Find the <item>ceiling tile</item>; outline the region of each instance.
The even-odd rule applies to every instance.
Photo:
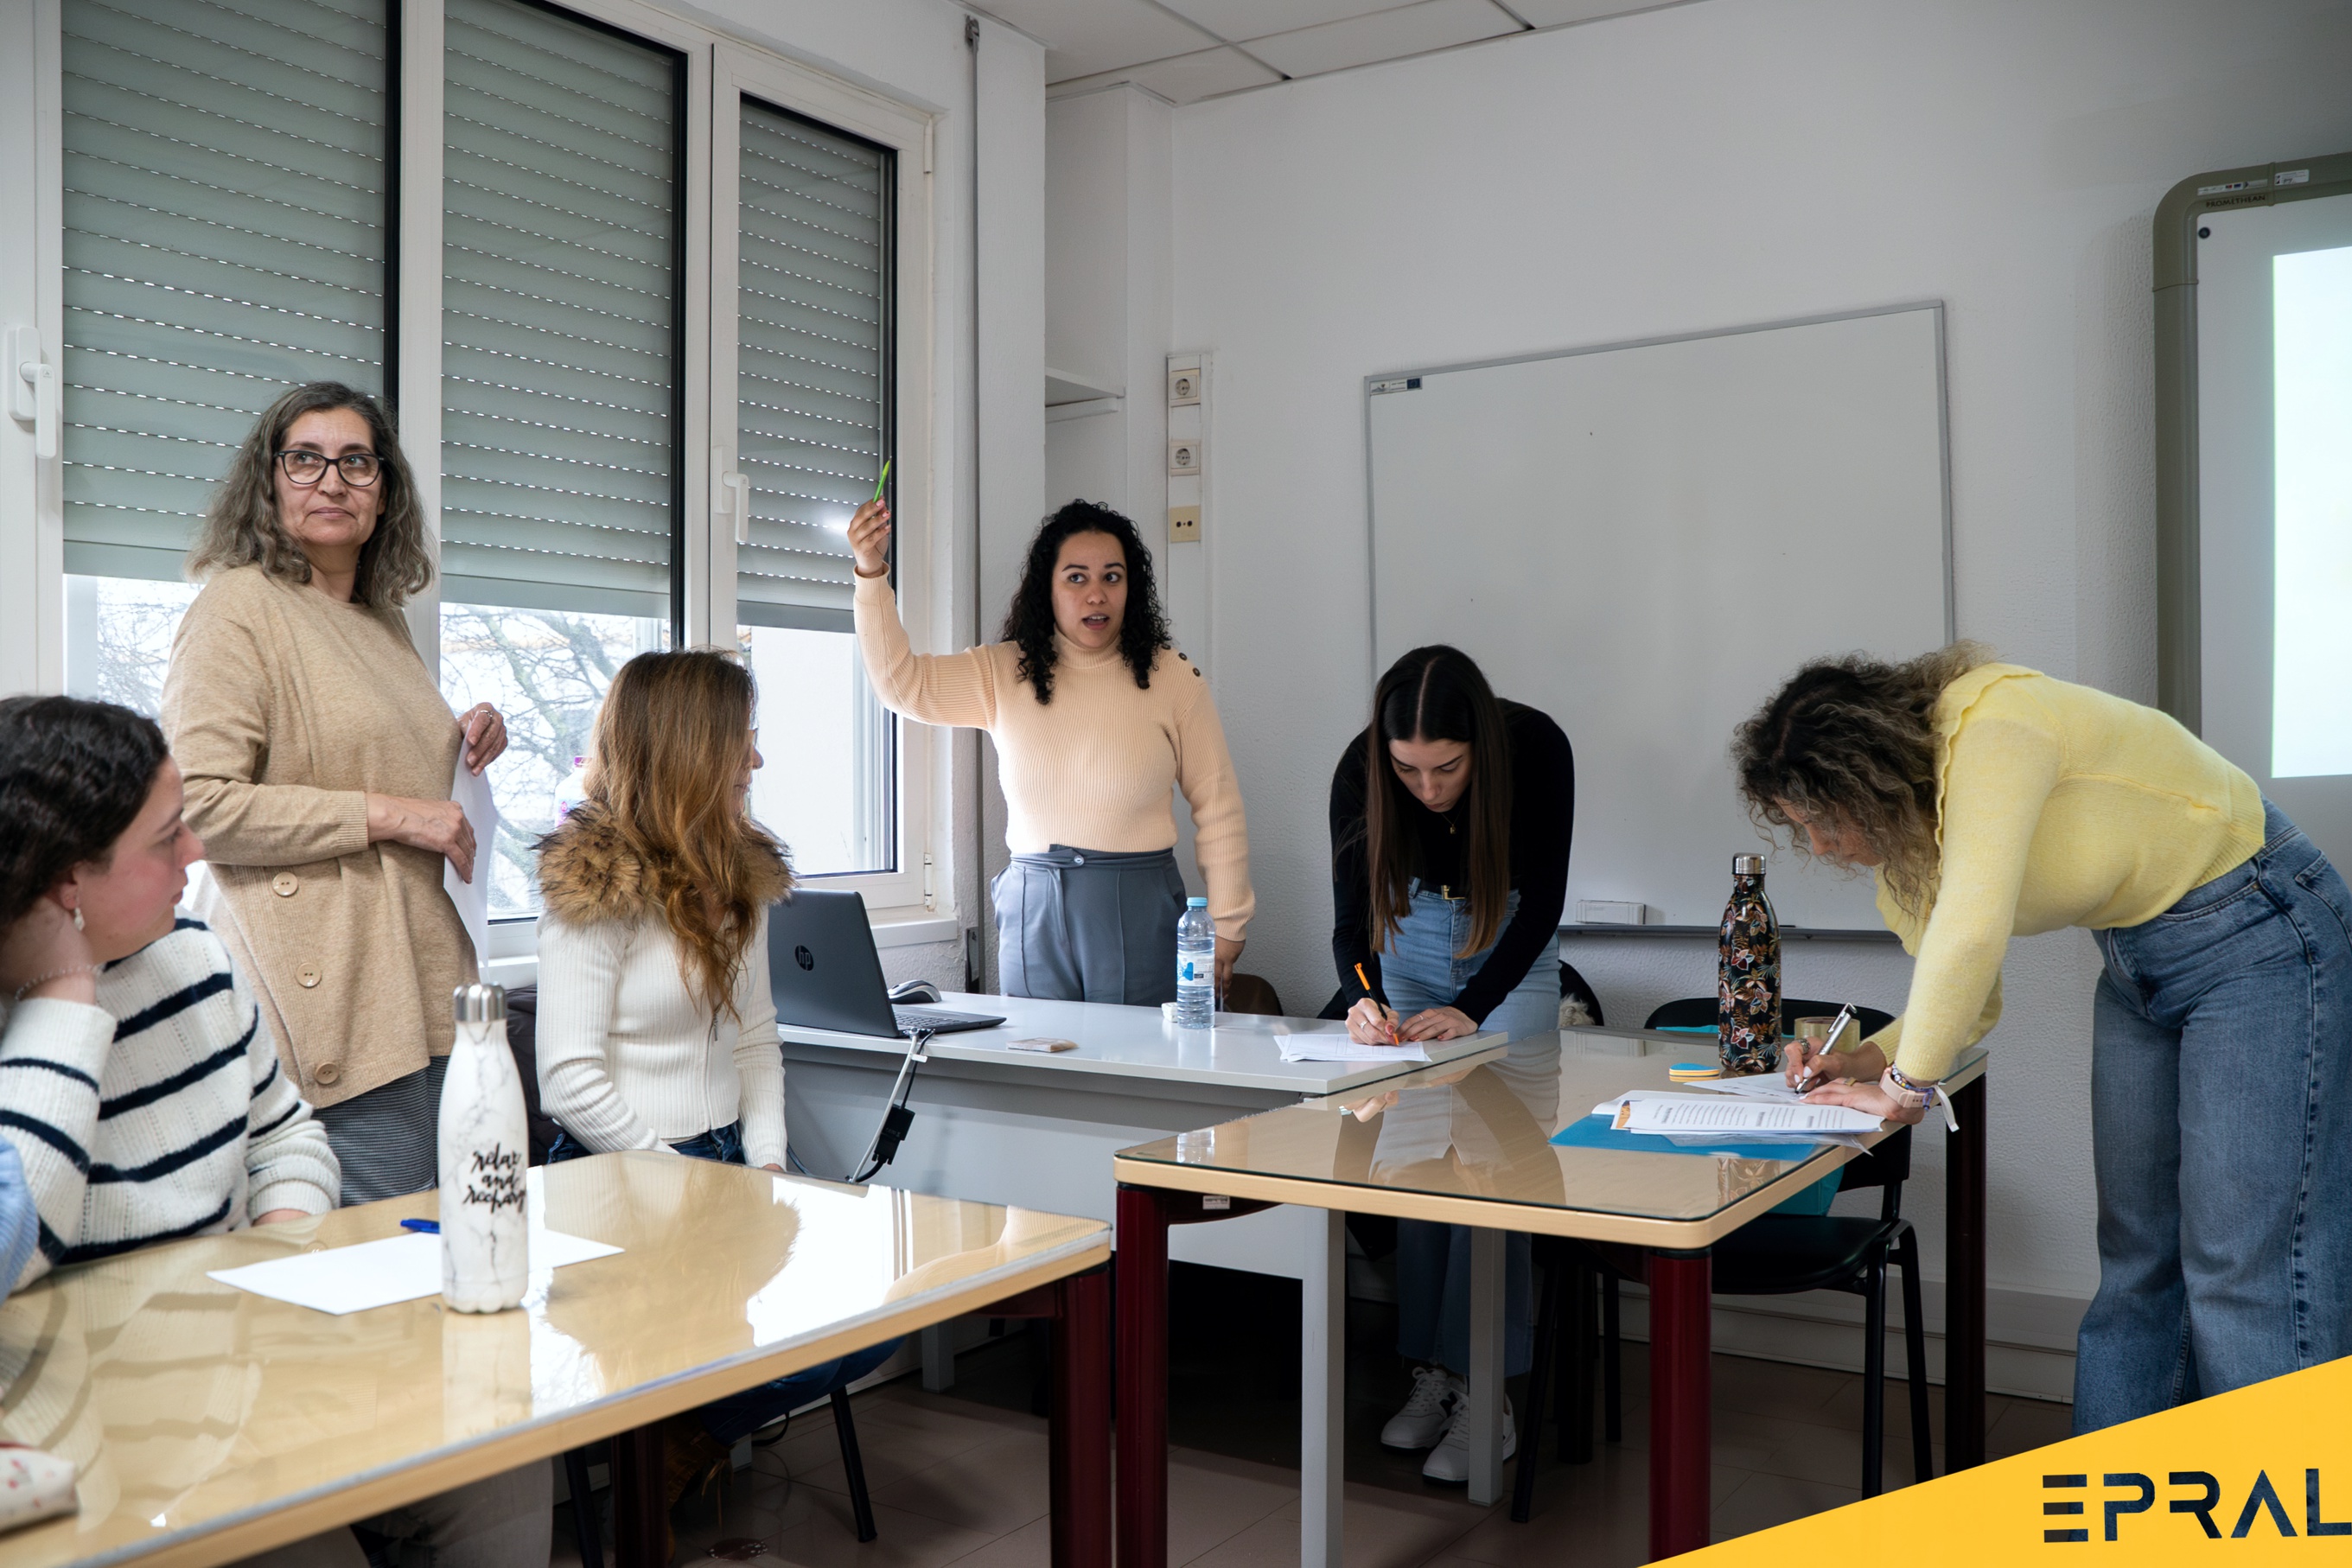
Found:
[[[1654,8],[1667,0],[1505,0],[1514,12],[1536,27],[1547,27]]]
[[[1396,7],[1406,0],[1160,0],[1165,5],[1228,40],[1236,42],[1304,28]]]
[[[1046,72],[1049,84],[1195,51],[1220,40],[1148,0],[986,0],[981,8],[1043,41],[1047,46]]]
[[[1250,42],[1250,53],[1290,76],[1306,76],[1423,52],[1522,30],[1511,16],[1487,0],[1423,0],[1418,4]]]
[[[1282,80],[1279,75],[1234,48],[1214,48],[1054,84],[1054,97],[1129,80],[1181,104],[1220,94]]]

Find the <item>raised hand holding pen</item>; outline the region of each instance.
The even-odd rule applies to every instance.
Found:
[[[851,520],[847,531],[856,574],[865,577],[882,576],[888,569],[887,550],[892,531],[890,506],[879,497],[861,505]]]

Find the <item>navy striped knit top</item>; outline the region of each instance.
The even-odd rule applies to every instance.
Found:
[[[279,1067],[274,1044],[262,1026],[253,1000],[215,935],[200,921],[181,918],[171,933],[99,973],[97,1007],[46,998],[20,1003],[0,1021],[0,1132],[16,1148],[39,1220],[37,1247],[12,1289],[59,1266],[110,1256],[157,1241],[238,1228],[273,1209],[324,1213],[339,1202],[340,1171],[326,1135]]]

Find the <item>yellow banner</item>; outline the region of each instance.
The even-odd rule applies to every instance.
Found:
[[[2352,1562],[2352,1357],[1721,1543],[1676,1561],[1729,1565],[1858,1562],[1890,1553],[1906,1568],[1943,1564],[2063,1565],[2075,1562],[2141,1564]]]

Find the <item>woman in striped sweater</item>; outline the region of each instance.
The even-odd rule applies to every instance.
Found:
[[[123,708],[58,696],[0,700],[0,1135],[20,1159],[37,1219],[35,1245],[9,1287],[21,1289],[48,1271],[160,1242],[320,1215],[338,1205],[341,1173],[325,1132],[286,1076],[249,991],[210,930],[176,913],[187,870],[205,847],[182,819],[182,779],[156,724]],[[499,1568],[547,1561],[552,1488],[543,1462],[485,1479],[369,1522],[381,1533],[417,1537],[435,1548],[441,1568]],[[365,1560],[351,1531],[338,1530],[257,1559],[277,1568],[355,1568]],[[7,1435],[39,1447],[54,1444],[87,1468],[100,1455],[77,1452],[73,1431],[31,1432],[12,1415]]]

